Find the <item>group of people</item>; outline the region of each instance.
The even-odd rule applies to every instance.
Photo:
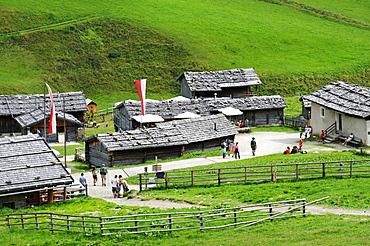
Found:
[[[227,156],[233,155],[231,156],[236,158],[234,159],[240,159],[240,154],[239,143],[237,142],[234,143],[229,139],[225,140],[224,139],[221,143],[221,147],[223,159],[224,158]]]
[[[249,125],[249,120],[247,119],[245,119],[244,123],[242,120],[235,122],[235,125],[239,127],[248,127]]]
[[[114,198],[120,198],[121,196],[121,191],[123,191],[123,194],[129,190],[127,183],[123,178],[122,175],[115,175],[113,179],[111,181],[112,187],[112,191]]]
[[[240,147],[238,142],[233,143],[230,139],[226,139],[228,140],[223,140],[221,143],[222,157],[224,158],[231,155],[232,157],[236,159],[240,159]],[[252,155],[255,156],[257,145],[256,141],[254,137],[253,136],[250,144],[252,151]]]
[[[303,135],[305,139],[309,138],[312,134],[312,127],[310,126],[306,126],[305,128],[299,127],[300,137],[301,140],[303,137]]]
[[[121,194],[121,191],[123,191],[123,194],[129,190],[127,182],[123,179],[122,175],[115,175],[111,182],[112,187],[112,191],[114,198],[119,198]],[[102,182],[102,186],[106,186],[106,181],[108,172],[108,168],[103,163],[99,170]],[[94,168],[93,166],[92,173],[93,181],[93,185],[96,186],[98,181],[98,171],[95,166]],[[81,175],[79,179],[80,184],[84,187],[88,186],[87,185],[87,181],[86,178],[82,172]]]
[[[287,148],[283,153],[284,154],[290,154],[303,153],[303,154],[307,153],[307,152],[303,150],[303,141],[301,138],[299,142],[299,147],[295,146],[293,146],[292,150],[288,145]]]

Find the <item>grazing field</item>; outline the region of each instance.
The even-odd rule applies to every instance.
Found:
[[[148,79],[148,97],[157,99],[166,98],[179,94],[179,85],[175,80],[182,72],[254,67],[265,84],[259,88],[260,94],[278,94],[289,96],[308,93],[335,79],[369,86],[370,31],[367,14],[370,8],[366,2],[346,0],[338,4],[328,1],[302,0],[303,7],[288,1],[279,0],[193,1],[141,0],[127,1],[69,1],[57,2],[48,0],[36,3],[30,0],[20,2],[5,0],[0,7],[1,14],[0,37],[1,46],[0,73],[0,90],[5,94],[32,92],[41,94],[44,78],[56,91],[84,90],[87,96],[105,105],[111,106],[114,102],[126,99],[138,99],[132,80],[144,77]]]

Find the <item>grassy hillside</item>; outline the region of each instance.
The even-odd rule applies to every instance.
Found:
[[[338,79],[363,85],[370,85],[370,32],[368,14],[369,4],[351,0],[347,0],[335,5],[330,1],[302,0],[299,4],[285,0],[242,0],[228,1],[222,0],[210,1],[180,0],[175,2],[167,0],[129,1],[108,0],[104,1],[88,0],[55,2],[50,0],[40,2],[3,0],[0,6],[1,15],[0,20],[0,90],[2,94],[42,92],[41,86],[44,78],[58,91],[75,90],[84,90],[87,96],[103,102],[137,98],[132,80],[144,77],[148,79],[148,96],[157,99],[169,97],[179,92],[178,84],[174,83],[177,76],[184,71],[212,70],[254,67],[265,83],[260,89],[261,94],[280,94],[286,96],[308,93],[333,80]],[[349,10],[348,5],[354,6]]]

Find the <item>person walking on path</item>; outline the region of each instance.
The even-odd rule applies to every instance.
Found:
[[[240,154],[238,142],[235,143],[235,148],[234,153],[235,159],[240,159]]]
[[[325,133],[323,129],[320,135],[321,141],[323,145],[325,142]]]
[[[255,156],[255,152],[257,147],[257,144],[254,137],[253,136],[250,144],[252,151],[252,155]]]
[[[227,151],[226,150],[226,144],[224,139],[221,143],[222,157],[225,158],[226,156]]]
[[[113,179],[111,181],[112,188],[112,192],[114,197],[115,198],[119,197],[118,185],[119,181],[118,182],[118,177],[116,174]]]
[[[97,175],[98,173],[96,169],[96,167],[93,167],[92,173],[93,181],[93,185],[96,186],[98,179]]]
[[[84,187],[88,186],[87,185],[87,181],[85,177],[84,178],[84,173],[81,173],[81,175],[79,179],[80,184]]]
[[[108,170],[106,166],[105,168],[105,164],[102,164],[101,168],[100,169],[100,173],[102,181],[102,186],[106,186],[106,175],[108,174]]]

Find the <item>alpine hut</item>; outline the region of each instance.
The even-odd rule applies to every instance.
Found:
[[[38,129],[43,136],[45,126],[43,120],[40,121],[40,118],[49,117],[49,108],[51,104],[49,95],[39,94],[30,94],[24,95],[18,94],[20,95],[0,95],[0,132],[1,136],[8,136],[12,134],[26,134],[26,130],[33,130],[30,132],[35,133]],[[64,133],[64,118],[67,120],[67,131],[70,132],[72,131],[71,127],[75,129],[79,128],[84,120],[84,114],[87,109],[85,97],[83,92],[69,92],[65,93],[53,93],[56,112],[58,112],[57,131],[59,133]],[[67,135],[65,140],[76,140],[77,133],[73,130],[73,133]],[[57,141],[58,137],[54,134],[48,137],[48,141]],[[49,123],[47,120],[46,127],[48,127]],[[64,117],[64,113],[69,114]],[[42,114],[46,115],[42,117]]]
[[[150,114],[155,114],[160,116],[166,121],[170,121],[180,117],[185,113],[192,113],[192,117],[201,116],[208,116],[212,114],[217,114],[225,108],[231,107],[242,112],[242,114],[234,116],[233,120],[244,120],[248,119],[250,126],[261,126],[282,125],[283,123],[284,110],[287,106],[283,98],[279,95],[273,96],[265,96],[242,98],[203,98],[183,100],[173,100],[169,99],[164,101],[150,102],[146,102],[146,111]],[[139,125],[134,119],[135,116],[139,116],[141,112],[141,103],[138,101],[128,100],[117,104],[114,116],[114,122],[116,130],[126,130],[135,129]]]
[[[115,166],[130,165],[142,163],[148,160],[155,160],[156,157],[161,159],[174,158],[196,150],[207,150],[219,148],[220,144],[223,139],[234,139],[237,132],[223,114],[209,116],[158,123],[156,127],[122,131],[114,133],[99,134],[90,137],[85,140],[85,154],[86,162],[90,165],[100,166],[103,164],[108,164],[108,166]]]
[[[318,135],[323,130],[329,135],[333,134],[333,137],[337,137],[349,135],[351,132],[358,139],[357,143],[361,143],[366,145],[370,145],[370,88],[340,81],[334,81],[329,84],[319,89],[304,97],[304,99],[311,102],[311,118],[313,133]]]
[[[71,185],[74,181],[72,177],[59,160],[44,139],[37,134],[30,134],[21,136],[0,138],[0,207],[8,207],[15,209],[39,205],[46,203],[50,203],[56,200],[66,200],[65,188]],[[56,192],[61,189],[65,192]]]
[[[252,86],[256,86],[262,84],[262,83],[257,74],[253,68],[249,68],[247,69],[236,69],[217,71],[189,72],[182,73],[177,79],[181,85],[181,95],[188,98],[209,97],[216,97],[214,96],[222,97],[241,98],[255,96],[256,92],[253,91]]]

